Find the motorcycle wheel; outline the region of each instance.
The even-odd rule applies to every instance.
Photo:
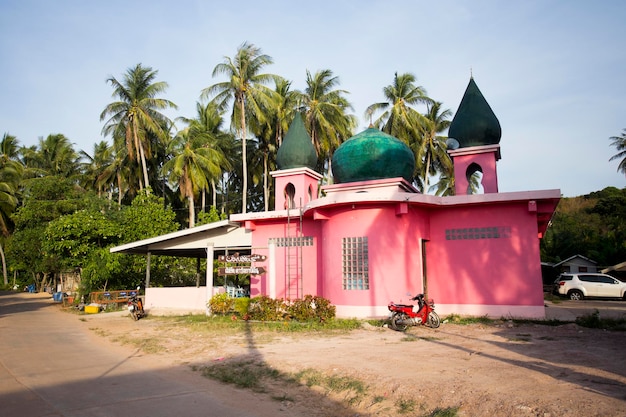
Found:
[[[130,312],[130,314],[134,321],[137,321],[139,317],[138,316],[137,312],[134,310]]]
[[[392,315],[390,322],[390,325],[393,330],[400,331],[404,332],[409,327],[408,325],[403,323],[404,320],[408,319],[408,317],[405,313],[397,312]]]
[[[429,314],[427,323],[429,327],[434,328],[438,328],[440,325],[440,319],[437,313],[433,311],[432,310]]]

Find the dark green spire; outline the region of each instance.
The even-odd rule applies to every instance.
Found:
[[[467,87],[458,109],[450,125],[448,133],[448,137],[457,140],[460,148],[466,147],[499,144],[501,137],[501,127],[497,118],[474,81],[472,76]]]
[[[289,128],[277,153],[276,160],[279,169],[283,170],[287,169],[307,167],[314,170],[317,164],[317,155],[310,136],[307,132],[300,113],[297,113]]]

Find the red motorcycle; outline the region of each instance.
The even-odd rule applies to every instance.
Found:
[[[389,303],[388,308],[391,312],[389,318],[390,326],[393,330],[400,331],[406,331],[409,326],[426,325],[432,328],[438,328],[440,325],[440,318],[434,310],[434,302],[432,299],[424,300],[424,294],[419,294],[410,300],[418,302],[418,311],[414,312],[414,305],[395,304],[393,301]]]

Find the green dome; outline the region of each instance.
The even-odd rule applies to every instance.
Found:
[[[332,159],[332,169],[335,183],[343,183],[401,177],[411,183],[415,167],[415,158],[410,148],[402,141],[375,128],[370,128],[345,141],[335,152]]]
[[[467,147],[499,144],[501,137],[501,127],[497,118],[474,81],[473,78],[471,78],[457,111],[450,125],[448,133],[448,137],[457,141],[460,148]]]
[[[311,139],[307,132],[301,117],[300,113],[297,113],[289,128],[277,152],[276,161],[278,168],[282,170],[294,168],[298,168],[307,167],[314,170],[317,163],[317,155]]]

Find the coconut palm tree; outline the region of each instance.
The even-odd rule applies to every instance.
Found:
[[[275,95],[270,108],[265,111],[268,116],[268,123],[260,126],[255,135],[257,139],[256,150],[263,155],[262,166],[262,172],[258,175],[263,183],[263,196],[264,210],[268,212],[270,203],[270,188],[269,174],[270,170],[275,168],[275,160],[277,149],[280,147],[284,133],[288,130],[290,124],[294,117],[296,109],[298,104],[299,94],[296,90],[291,90],[291,81],[278,77],[275,81]],[[255,177],[253,172],[253,182]]]
[[[211,185],[212,191],[212,205],[216,208],[217,200],[217,184],[223,172],[231,170],[232,166],[230,159],[234,145],[234,139],[232,135],[223,131],[223,123],[224,125],[223,113],[213,101],[205,105],[198,102],[196,105],[197,114],[195,119],[191,119],[180,117],[179,120],[188,125],[188,133],[189,137],[206,147],[214,150],[211,154],[214,159],[212,163],[219,166],[220,172],[218,176],[210,176],[208,179]],[[201,190],[203,195],[202,210],[204,210],[205,204],[204,196],[208,187]]]
[[[189,227],[193,227],[195,223],[195,198],[198,192],[202,192],[203,200],[202,209],[204,209],[204,196],[211,183],[213,190],[213,204],[216,205],[216,184],[219,180],[223,172],[231,169],[231,164],[227,157],[228,148],[232,146],[232,136],[222,131],[223,117],[216,103],[212,102],[205,105],[196,103],[197,117],[192,119],[182,117],[178,119],[189,125],[176,135],[168,148],[168,154],[173,156],[165,163],[163,169],[171,181],[178,183],[181,198],[187,198],[189,209]]]
[[[446,171],[452,171],[452,162],[447,152],[447,147],[445,142],[447,137],[438,135],[442,132],[447,130],[451,122],[449,119],[453,113],[448,109],[441,111],[442,103],[434,101],[427,104],[427,111],[420,123],[419,130],[422,135],[421,139],[415,143],[421,145],[414,150],[418,164],[415,165],[418,167],[418,179],[425,194],[429,189],[429,177]]]
[[[375,113],[382,112],[380,116],[371,123],[383,131],[410,144],[417,133],[419,125],[423,118],[421,114],[412,107],[421,104],[427,104],[432,101],[427,95],[426,90],[421,86],[416,86],[416,77],[410,73],[399,74],[395,72],[392,84],[383,88],[385,101],[372,104],[366,110],[365,114],[367,118],[371,120]]]
[[[317,71],[313,76],[307,69],[306,74],[306,86],[304,91],[299,94],[300,108],[304,113],[305,123],[317,152],[322,165],[329,164],[333,153],[342,142],[351,137],[357,123],[356,116],[347,113],[353,108],[345,96],[348,92],[344,90],[335,88],[339,85],[339,78],[333,75],[332,71],[327,69]]]
[[[25,177],[39,177],[55,175],[75,180],[80,172],[80,158],[78,153],[74,150],[73,145],[68,138],[61,134],[53,134],[46,137],[47,138],[40,137],[37,145],[26,148],[20,148],[20,153],[22,156],[22,162],[26,169]]]
[[[620,136],[614,136],[609,138],[612,140],[611,146],[614,146],[618,152],[618,153],[612,156],[608,161],[620,160],[617,170],[625,174],[626,176],[626,129],[624,129]]]
[[[172,126],[172,122],[159,111],[171,108],[176,109],[177,105],[166,99],[156,97],[165,92],[168,86],[167,82],[155,82],[158,71],[138,64],[133,68],[128,69],[121,82],[112,76],[106,81],[112,85],[114,91],[112,96],[119,100],[106,106],[100,116],[101,122],[107,118],[103,130],[105,136],[110,134],[114,137],[124,137],[129,157],[135,159],[142,170],[143,182],[139,179],[139,187],[141,191],[145,185],[148,194],[149,180],[146,160],[151,157],[150,134],[166,142],[168,132],[164,127]]]
[[[273,97],[273,91],[265,85],[277,77],[273,74],[261,73],[264,68],[273,63],[273,59],[269,56],[262,53],[261,49],[246,42],[239,47],[233,60],[227,56],[223,62],[215,66],[212,76],[225,75],[228,80],[213,85],[202,90],[201,98],[212,97],[221,110],[224,109],[232,102],[231,128],[238,132],[242,148],[242,214],[247,211],[248,172],[247,165],[247,147],[249,124],[264,124],[267,119],[263,111],[269,107]]]
[[[19,187],[24,171],[23,165],[18,159],[19,144],[16,137],[5,133],[0,142],[0,233],[2,237],[0,240],[0,256],[2,264],[3,281],[5,286],[8,285],[8,280],[5,255],[4,254],[4,238],[8,236],[10,231],[10,216],[15,210],[18,204],[18,193]]]
[[[114,157],[114,148],[105,141],[101,141],[93,145],[93,156],[82,150],[78,153],[86,161],[82,163],[84,180],[84,188],[97,189],[98,196],[101,197],[104,187],[104,182],[98,182],[98,179],[103,173],[106,168],[111,165]]]

